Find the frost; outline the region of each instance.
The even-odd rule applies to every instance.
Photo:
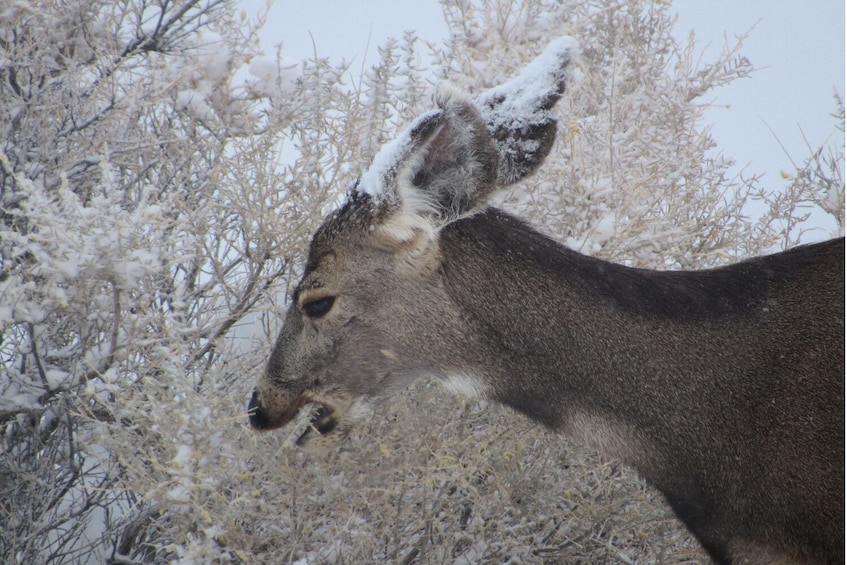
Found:
[[[332,198],[327,199],[326,203],[321,207],[321,216],[326,217],[338,210],[348,201],[349,191],[346,193],[339,192]],[[375,190],[375,194],[382,194],[382,186],[379,190]],[[374,179],[370,179],[368,183],[374,184]]]

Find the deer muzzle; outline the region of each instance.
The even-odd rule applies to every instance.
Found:
[[[254,391],[248,404],[248,410],[249,422],[253,428],[262,431],[268,431],[280,428],[294,420],[305,410],[308,415],[308,426],[319,434],[324,435],[333,431],[337,425],[338,421],[334,415],[336,411],[334,407],[320,399],[312,392],[306,391],[295,397],[279,391],[271,391],[266,388],[262,390],[258,389]]]

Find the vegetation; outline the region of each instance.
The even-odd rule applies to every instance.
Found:
[[[292,450],[283,433],[258,436],[246,428],[245,404],[279,329],[290,283],[296,282],[309,238],[328,204],[337,200],[381,145],[430,104],[431,78],[448,79],[475,93],[500,82],[539,52],[551,37],[567,34],[579,38],[583,51],[578,80],[559,105],[560,135],[552,156],[534,178],[502,197],[501,203],[575,249],[639,266],[681,268],[709,266],[794,243],[806,225],[808,206],[818,206],[844,224],[843,144],[814,149],[779,193],[729,175],[730,161],[717,151],[702,118],[707,93],[754,70],[735,45],[707,64],[692,45],[673,40],[670,6],[646,0],[475,0],[446,0],[443,7],[451,32],[448,43],[428,47],[411,34],[380,47],[380,62],[351,86],[347,69],[323,58],[296,62],[258,57],[256,26],[225,0],[68,0],[49,2],[9,0],[0,9],[0,561],[6,563],[359,563],[366,562],[425,563],[690,562],[706,558],[652,489],[614,461],[604,461],[500,407],[454,399],[427,380],[374,414],[372,422],[340,451],[320,458]],[[762,217],[746,218],[744,206],[756,197],[766,203]],[[416,63],[424,52],[434,63],[428,70]],[[837,100],[837,119],[843,132],[843,100]]]

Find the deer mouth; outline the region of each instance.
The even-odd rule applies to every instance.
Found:
[[[304,422],[305,425],[295,426],[294,433],[295,437],[294,444],[301,447],[316,433],[322,436],[329,434],[337,428],[338,424],[338,419],[332,415],[335,413],[334,408],[321,402],[308,402],[301,410],[301,414],[306,414],[305,418],[298,417],[296,420]]]
[[[250,425],[255,429],[263,432],[283,428],[284,442],[291,447],[302,447],[308,450],[320,450],[337,444],[345,435],[350,426],[348,419],[354,400],[344,395],[334,394],[331,399],[326,397],[324,393],[313,390],[304,391],[295,397],[274,387],[264,387],[255,391],[248,405],[248,414]]]

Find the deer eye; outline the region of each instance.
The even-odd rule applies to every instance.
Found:
[[[306,316],[313,319],[318,319],[327,314],[334,304],[335,298],[334,296],[326,296],[305,302],[301,305],[301,309]]]

